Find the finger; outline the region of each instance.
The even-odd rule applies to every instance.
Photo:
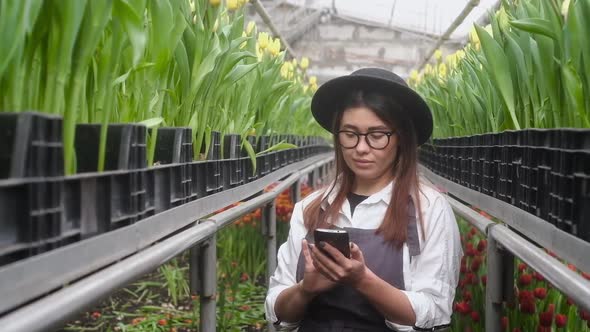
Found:
[[[317,247],[314,247],[312,251],[312,257],[314,260],[314,264],[316,268],[319,266],[329,274],[331,278],[336,278],[342,273],[342,269],[334,260],[321,250]]]
[[[351,252],[351,258],[358,261],[363,261],[364,263],[364,259],[363,254],[359,247],[355,243],[351,242],[350,244]]]
[[[302,242],[302,251],[305,259],[306,265],[309,265],[313,263],[309,248],[310,245],[308,243],[306,239],[303,239]]]
[[[313,263],[314,269],[327,279],[333,282],[338,282],[338,279],[336,274],[328,269],[327,267],[317,260],[314,259]]]
[[[322,249],[329,253],[337,264],[342,266],[345,265],[348,260],[338,249],[326,242],[321,242],[320,245],[323,243],[323,245]]]

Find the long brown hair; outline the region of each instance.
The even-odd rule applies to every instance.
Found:
[[[404,115],[402,107],[391,98],[379,93],[362,91],[356,91],[338,107],[341,111],[334,117],[332,134],[337,132],[340,127],[343,111],[350,108],[363,107],[369,108],[383,121],[393,128],[397,135],[397,154],[392,166],[395,185],[383,221],[376,232],[395,245],[401,247],[407,238],[408,206],[411,198],[418,212],[417,216],[422,227],[422,222],[419,195],[419,181],[417,171],[417,140],[412,122]],[[333,138],[335,149],[336,175],[334,183],[308,205],[304,210],[304,225],[310,231],[323,227],[327,227],[338,218],[339,211],[347,196],[352,190],[355,175],[344,161],[343,154],[339,144],[337,135],[333,134]],[[338,191],[333,202],[323,212],[321,205],[336,187]]]

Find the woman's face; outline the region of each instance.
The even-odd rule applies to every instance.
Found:
[[[392,180],[393,176],[392,165],[396,157],[397,145],[398,141],[393,129],[378,117],[377,114],[370,109],[365,107],[348,108],[343,113],[339,130],[338,139],[343,156],[346,163],[356,176],[356,181],[363,180],[374,183],[385,184]],[[358,143],[355,147],[349,148],[355,144],[357,138],[354,134],[366,134],[371,133],[368,137],[363,135],[358,137]],[[368,144],[367,139],[372,143]]]

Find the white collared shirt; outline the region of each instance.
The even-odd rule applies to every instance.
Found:
[[[405,286],[404,292],[408,297],[416,316],[416,326],[426,328],[450,323],[456,286],[459,278],[460,262],[463,255],[458,227],[452,210],[445,197],[432,188],[423,184],[420,189],[420,200],[424,226],[425,238],[422,237],[422,227],[418,226],[421,253],[410,261],[407,243],[403,247],[403,274]],[[290,223],[290,229],[287,241],[279,247],[277,268],[270,279],[265,305],[266,317],[271,322],[277,322],[274,306],[277,298],[282,291],[296,284],[296,275],[297,265],[301,250],[301,241],[308,234],[303,222],[303,209],[324,190],[317,191],[295,204]],[[393,182],[382,190],[368,197],[357,206],[352,217],[348,200],[343,203],[336,225],[342,227],[351,227],[365,229],[377,229],[383,220],[391,195]],[[387,327],[397,331],[413,331],[413,327],[396,324],[386,320]],[[296,328],[297,324],[281,322],[281,326],[287,328]],[[327,199],[330,204],[335,197],[336,188]]]

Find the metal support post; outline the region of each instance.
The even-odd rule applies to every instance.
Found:
[[[216,235],[213,235],[208,241],[204,243],[200,249],[201,253],[199,261],[200,278],[201,284],[199,287],[201,292],[200,297],[200,326],[199,331],[206,332],[216,332],[216,290],[217,276],[216,263],[217,259],[216,244]]]
[[[265,206],[263,210],[263,234],[266,239],[267,254],[266,256],[267,260],[267,264],[266,281],[268,282],[271,276],[274,272],[276,268],[277,264],[277,255],[276,232],[276,201],[274,200]]]
[[[299,178],[292,186],[292,193],[291,197],[294,204],[300,201],[301,199],[301,181]]]
[[[490,232],[487,232],[487,282],[486,289],[485,312],[485,331],[501,331],[502,304],[503,298],[503,267],[504,263],[502,254],[495,239],[491,236]]]
[[[277,255],[276,232],[276,200],[272,200],[269,204],[265,205],[263,209],[262,219],[262,232],[266,239],[267,254],[266,256],[267,262],[266,281],[267,285],[277,266]],[[274,326],[270,321],[267,325],[267,330],[270,332],[275,332]]]
[[[311,172],[312,186],[312,188],[316,189],[319,185],[319,174],[318,167]]]
[[[201,279],[199,268],[199,266],[201,251],[200,245],[196,245],[190,249],[189,262],[189,271],[190,295],[196,295],[201,293],[202,291],[200,287],[202,283],[200,279]]]

